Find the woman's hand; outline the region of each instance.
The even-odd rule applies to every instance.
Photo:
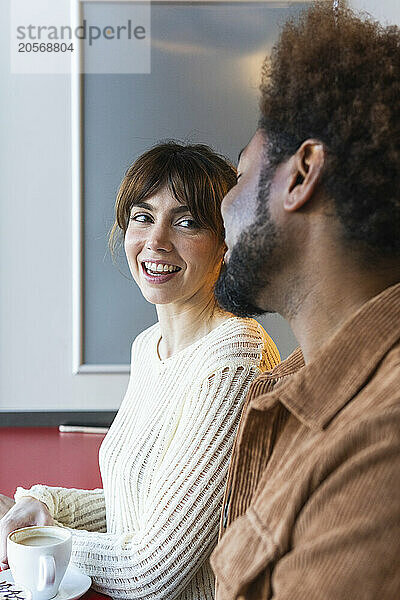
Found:
[[[0,568],[7,566],[7,550],[6,546],[7,536],[12,532],[17,529],[25,527],[38,525],[39,526],[53,525],[54,521],[45,504],[34,498],[30,497],[24,497],[12,506],[0,521]]]
[[[10,510],[15,503],[13,499],[6,496],[2,494],[0,494],[0,519],[2,519],[6,513]]]

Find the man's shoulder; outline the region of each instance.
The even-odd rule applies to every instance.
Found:
[[[379,418],[379,415],[387,411],[393,412],[393,419],[400,419],[400,344],[396,344],[385,356],[369,379],[365,383],[353,400],[354,410],[358,411],[360,418],[369,419]]]
[[[321,449],[326,456],[331,454],[333,461],[343,462],[351,461],[353,457],[366,452],[373,456],[386,456],[385,460],[393,461],[393,452],[399,452],[400,448],[400,345],[395,345],[385,356],[363,385],[348,402],[334,417],[321,434]],[[397,461],[398,468],[400,473],[400,462]]]

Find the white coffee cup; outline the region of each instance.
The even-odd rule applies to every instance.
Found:
[[[16,530],[7,537],[7,551],[8,561],[15,583],[22,585],[32,593],[32,600],[49,600],[56,595],[69,563],[72,549],[72,537],[70,531],[59,527],[51,526],[34,526]]]

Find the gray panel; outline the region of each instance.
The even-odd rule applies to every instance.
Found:
[[[84,79],[84,240],[84,363],[89,364],[123,364],[129,362],[131,342],[138,333],[156,321],[155,308],[143,299],[131,277],[124,256],[120,257],[119,270],[113,265],[107,251],[107,233],[112,224],[116,191],[125,171],[134,159],[156,142],[168,138],[207,143],[236,162],[239,151],[248,141],[256,127],[258,116],[258,100],[257,77],[262,57],[266,55],[277,36],[278,23],[305,6],[297,4],[287,7],[274,7],[267,4],[164,4],[152,5],[152,71],[150,75],[86,75]],[[284,358],[293,349],[295,341],[287,324],[277,316],[269,316],[262,320],[272,334]],[[100,4],[86,4],[86,18],[93,21],[101,8]]]
[[[72,424],[89,426],[106,427],[110,426],[116,415],[116,411],[48,411],[44,412],[38,411],[33,411],[29,412],[23,411],[16,412],[4,411],[0,411],[0,428],[5,427],[57,427],[61,424]]]

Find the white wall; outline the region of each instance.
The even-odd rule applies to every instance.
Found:
[[[10,0],[1,0],[0,72],[1,76],[0,115],[1,122],[0,163],[0,410],[103,410],[117,408],[122,398],[127,382],[127,375],[72,375],[71,232],[71,157],[70,78],[65,75],[11,75],[9,65],[9,12]]]
[[[118,407],[127,383],[127,375],[72,375],[71,366],[72,347],[71,264],[71,207],[70,78],[63,75],[11,75],[9,67],[9,0],[1,0],[0,72],[1,76],[0,113],[1,124],[0,163],[0,410],[106,410]],[[400,6],[397,0],[353,0],[351,5],[368,11],[381,20],[400,23]]]
[[[350,0],[349,4],[355,9],[365,11],[371,14],[375,18],[385,24],[396,24],[400,25],[400,4],[399,0]]]

